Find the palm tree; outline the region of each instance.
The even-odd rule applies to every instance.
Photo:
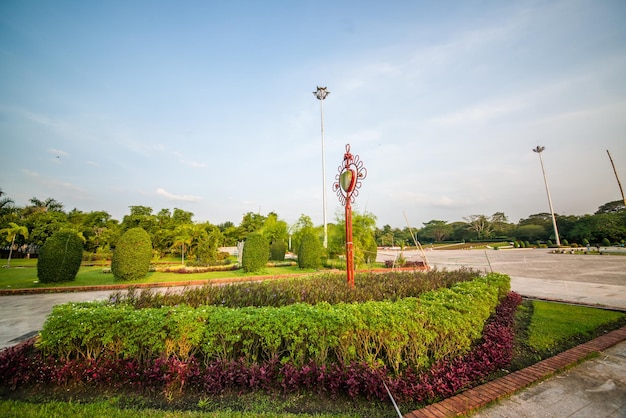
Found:
[[[48,211],[53,212],[53,211],[58,212],[62,211],[63,207],[63,203],[59,202],[52,198],[47,198],[44,202],[39,199],[34,197],[29,200],[35,210],[35,211],[48,212]]]
[[[0,233],[7,234],[7,240],[11,242],[10,250],[7,265],[7,267],[10,267],[10,263],[14,244],[16,235],[20,235],[27,239],[29,234],[27,227],[18,225],[13,222],[8,223],[10,226],[1,230],[0,229]]]
[[[0,212],[4,211],[4,210],[9,208],[9,204],[10,205],[14,203],[14,201],[8,197],[1,197],[6,194],[6,193],[1,190],[3,189],[0,189]]]
[[[181,263],[184,264],[185,249],[185,245],[191,245],[193,238],[193,230],[192,226],[187,224],[183,224],[176,227],[174,241],[172,246],[175,247],[179,245],[182,247],[182,251]]]

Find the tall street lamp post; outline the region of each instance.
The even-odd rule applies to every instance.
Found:
[[[321,128],[322,150],[322,166],[323,188],[323,214],[324,234],[323,245],[326,249],[328,245],[327,213],[326,183],[325,172],[325,156],[324,133],[324,121],[323,102],[329,93],[331,92],[327,91],[327,87],[321,87],[317,86],[317,90],[313,93],[320,102],[321,112]]]
[[[539,155],[545,185],[551,213],[552,220],[556,241],[557,247],[561,245],[554,212],[550,193],[549,189],[546,175],[544,167],[541,153],[545,150],[545,146],[538,146],[532,150]]]
[[[347,143],[343,162],[338,168],[338,173],[335,177],[336,181],[333,185],[333,191],[335,191],[340,201],[345,207],[346,241],[347,283],[350,288],[354,288],[354,260],[352,230],[352,214],[351,205],[354,201],[362,184],[361,182],[367,175],[367,171],[364,166],[358,155],[355,156],[350,153],[350,145]]]

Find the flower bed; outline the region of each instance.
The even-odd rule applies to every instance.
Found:
[[[392,291],[373,293],[373,300],[358,303],[348,302],[329,303],[325,301],[233,308],[219,305],[141,307],[141,296],[115,302],[72,303],[57,306],[47,320],[36,344],[30,343],[0,352],[0,390],[54,386],[134,390],[140,393],[164,393],[167,397],[191,393],[219,394],[232,390],[260,390],[290,392],[302,390],[315,390],[334,396],[364,397],[368,399],[386,399],[385,382],[398,400],[424,402],[452,394],[510,362],[513,338],[512,323],[519,296],[510,292],[510,278],[499,273],[451,282],[448,287],[418,292],[416,296],[400,297]],[[384,288],[391,283],[389,276],[369,275],[367,279]],[[255,293],[263,301],[269,301],[267,292],[274,288],[260,285]],[[240,296],[250,288],[246,286],[228,290]],[[296,286],[297,281],[288,280],[285,290]],[[421,282],[428,275],[421,275],[415,282]],[[403,273],[393,277],[408,278]]]

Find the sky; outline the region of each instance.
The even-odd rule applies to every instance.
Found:
[[[503,212],[513,224],[533,214],[550,211],[539,155],[533,151],[539,144],[555,214],[589,215],[605,203],[622,198],[608,155],[609,151],[619,175],[626,176],[626,7],[624,0],[506,1],[325,1],[185,1],[69,1],[3,0],[0,4],[0,189],[19,206],[28,205],[31,198],[53,198],[64,205],[64,210],[105,211],[120,222],[133,206],[191,211],[195,222],[239,224],[245,212],[274,213],[291,225],[304,213],[317,225],[341,218],[344,209],[332,188],[347,145],[368,171],[352,209],[376,215],[378,227],[419,227],[430,220],[461,221],[470,216]],[[312,94],[319,85],[331,92],[322,103]]]

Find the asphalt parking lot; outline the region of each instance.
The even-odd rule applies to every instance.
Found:
[[[467,267],[486,272],[492,271],[510,275],[512,290],[528,297],[600,306],[626,310],[626,255],[608,255],[556,254],[547,249],[473,250],[431,250],[426,247],[424,254],[430,265],[441,270],[446,269],[450,270]],[[377,260],[393,259],[396,252],[389,250],[380,250]],[[421,253],[414,252],[402,252],[406,260],[422,260]]]

